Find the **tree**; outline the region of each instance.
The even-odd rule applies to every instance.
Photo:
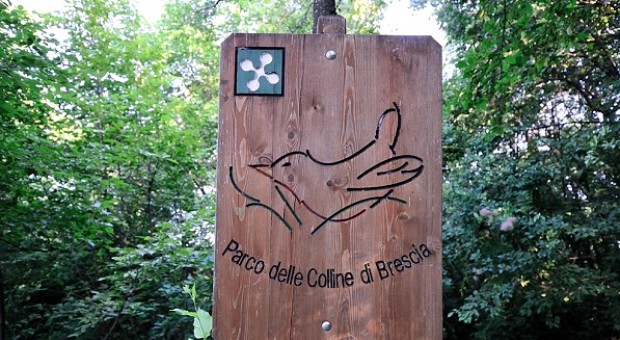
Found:
[[[49,48],[40,37],[41,25],[29,19],[23,8],[9,8],[10,2],[0,0],[0,217],[0,288],[0,339],[12,335],[7,330],[10,323],[13,307],[11,300],[14,296],[11,289],[13,275],[20,269],[20,275],[28,276],[22,269],[11,266],[13,260],[18,266],[22,258],[18,254],[26,248],[32,249],[31,258],[36,261],[39,244],[27,241],[36,239],[45,241],[47,232],[44,227],[35,232],[32,224],[36,217],[36,208],[46,203],[41,199],[40,191],[47,189],[33,185],[29,179],[41,175],[46,163],[50,162],[63,151],[56,148],[51,138],[57,126],[51,114],[52,109],[46,99],[46,91],[58,84],[62,84],[62,76],[55,62],[46,57]],[[50,212],[44,223],[56,218],[54,212]]]
[[[620,335],[620,280],[619,226],[620,172],[618,146],[620,142],[620,8],[615,2],[595,1],[481,1],[432,1],[454,47],[457,71],[445,87],[444,140],[445,183],[444,190],[444,263],[445,328],[447,338],[585,338],[612,339]]]
[[[176,29],[159,32],[144,30],[137,13],[124,1],[75,1],[64,19],[51,18],[48,25],[69,32],[69,40],[61,43],[46,39],[42,26],[31,21],[22,9],[16,9],[3,18],[7,25],[7,51],[14,51],[3,64],[12,78],[4,78],[2,94],[8,97],[3,113],[3,167],[3,185],[2,210],[2,264],[7,296],[9,337],[16,339],[43,335],[50,338],[83,337],[159,337],[181,334],[170,321],[173,317],[157,320],[157,315],[169,314],[170,304],[183,302],[181,286],[194,280],[208,288],[211,248],[204,235],[213,224],[212,209],[213,194],[207,192],[214,168],[215,120],[214,91],[187,87],[206,78],[189,72],[200,63],[178,64],[203,52],[202,59],[213,57],[216,49],[186,53],[190,44],[213,45],[213,36],[195,36],[183,46],[171,46]],[[160,46],[170,46],[166,53]]]

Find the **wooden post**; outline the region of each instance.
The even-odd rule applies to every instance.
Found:
[[[322,34],[346,34],[346,21],[344,17],[337,15],[330,15],[326,16],[322,16],[318,18],[317,23],[317,33]]]
[[[336,5],[335,0],[312,0],[313,18],[313,33],[321,33],[318,27],[318,22],[320,17],[327,16],[337,16]]]
[[[214,336],[216,340],[237,339],[441,339],[442,330],[441,233],[441,47],[430,37],[398,36],[364,36],[337,34],[296,35],[272,34],[233,34],[222,43],[218,161],[216,248],[214,306]]]

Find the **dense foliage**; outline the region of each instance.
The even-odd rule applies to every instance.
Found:
[[[620,7],[617,1],[547,0],[525,1],[504,1],[478,0],[474,1],[432,1],[451,42],[457,69],[445,86],[444,143],[444,279],[445,337],[452,339],[617,339],[620,335]],[[418,5],[428,1],[413,1]]]
[[[22,9],[0,0],[0,302],[0,333],[11,339],[39,338],[124,339],[156,338],[185,339],[192,335],[192,320],[170,312],[176,308],[192,310],[193,301],[186,296],[182,287],[197,284],[196,304],[209,309],[211,289],[212,249],[209,239],[214,221],[214,184],[219,41],[231,31],[272,32],[310,32],[312,24],[311,2],[298,0],[170,1],[161,20],[154,24],[147,23],[126,0],[72,0],[62,14],[39,20]],[[620,338],[620,7],[616,2],[591,0],[471,1],[413,0],[415,4],[433,3],[449,36],[457,70],[445,83],[444,144],[444,335],[451,339]],[[340,0],[338,12],[348,18],[348,32],[373,33],[384,2],[368,0]]]
[[[275,32],[310,32],[312,17],[309,1],[209,1],[173,0],[166,5],[163,17],[155,24],[147,23],[126,0],[70,0],[62,14],[34,16],[4,0],[0,0],[0,302],[0,333],[10,339],[186,339],[193,334],[192,320],[173,313],[172,309],[192,310],[195,304],[209,310],[212,282],[212,229],[214,222],[214,186],[219,54],[218,42],[232,31]],[[349,31],[373,33],[383,3],[369,0],[341,1],[339,11],[349,19]],[[197,285],[191,300],[185,295],[183,286]]]

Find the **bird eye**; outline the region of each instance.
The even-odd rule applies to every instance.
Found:
[[[282,167],[286,167],[291,166],[291,162],[286,162],[282,164]]]

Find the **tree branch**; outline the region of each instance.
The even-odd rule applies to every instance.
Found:
[[[139,272],[134,279],[131,286],[129,291],[125,296],[118,311],[114,321],[112,325],[105,336],[104,336],[103,340],[107,340],[111,335],[112,333],[119,321],[126,305],[129,299],[134,293],[136,289],[136,282],[138,279]]]

